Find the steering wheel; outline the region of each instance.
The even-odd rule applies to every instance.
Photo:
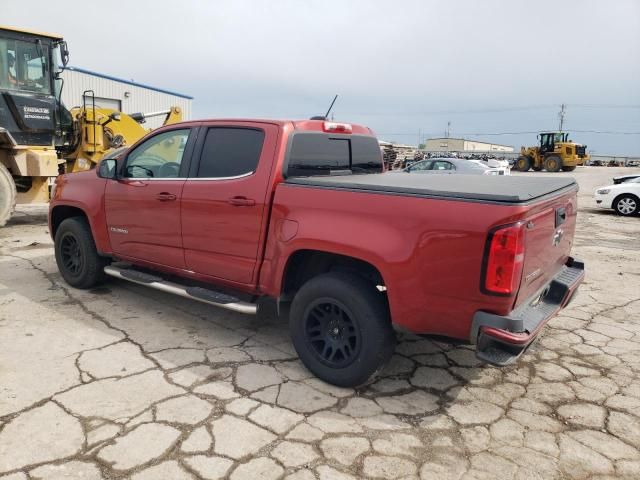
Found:
[[[158,177],[163,178],[174,178],[178,176],[180,168],[180,164],[173,162],[167,162],[162,165],[158,173]]]
[[[126,168],[127,175],[132,177],[133,169],[138,168],[147,173],[147,177],[158,177],[157,173],[165,162],[164,158],[151,154],[144,154],[132,160],[131,164],[129,159]]]

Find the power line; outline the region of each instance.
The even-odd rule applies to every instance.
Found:
[[[457,133],[457,135],[464,136],[490,136],[511,135],[540,134],[539,130],[535,131],[505,132],[489,132]],[[585,133],[609,135],[640,135],[640,132],[625,132],[590,130],[564,130],[564,132],[573,133]],[[387,135],[404,136],[415,135],[415,132],[412,133],[403,132],[399,133],[377,133],[378,136]],[[425,132],[424,135],[428,135]]]
[[[609,108],[614,109],[640,109],[640,104],[582,104],[567,104],[572,107],[585,108],[605,109]]]
[[[490,107],[474,109],[456,110],[426,110],[414,111],[392,112],[368,112],[364,111],[352,112],[342,112],[343,115],[351,115],[353,114],[374,116],[383,115],[455,115],[474,114],[497,113],[532,110],[549,109],[565,108],[569,107],[599,109],[640,109],[640,105],[636,104],[576,104],[570,103],[568,104],[550,104],[526,105],[507,107]]]

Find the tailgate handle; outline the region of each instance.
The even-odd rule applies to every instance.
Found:
[[[556,208],[555,226],[556,228],[565,223],[566,219],[566,209],[563,207],[561,207],[557,209]]]

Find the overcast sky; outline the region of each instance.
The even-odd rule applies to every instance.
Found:
[[[442,136],[450,120],[452,137],[464,136],[517,146],[535,143],[535,134],[487,135],[496,133],[532,132],[557,128],[560,103],[567,103],[565,130],[640,133],[640,0],[473,0],[405,1],[255,0],[197,1],[193,0],[117,1],[98,3],[87,1],[1,0],[3,24],[61,33],[68,41],[72,65],[192,95],[194,117],[242,117],[305,118],[325,112],[334,94],[340,94],[334,110],[335,119],[366,124],[375,130],[382,139],[414,144],[428,136]],[[571,137],[598,153],[640,155],[640,135],[575,133]]]

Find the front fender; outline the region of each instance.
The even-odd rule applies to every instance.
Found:
[[[68,207],[82,211],[89,222],[97,249],[102,254],[111,254],[112,250],[107,229],[104,207],[104,192],[107,180],[98,178],[94,170],[86,172],[63,175],[56,179],[55,193],[49,207],[49,223],[51,235],[54,235],[52,220],[56,209]]]

